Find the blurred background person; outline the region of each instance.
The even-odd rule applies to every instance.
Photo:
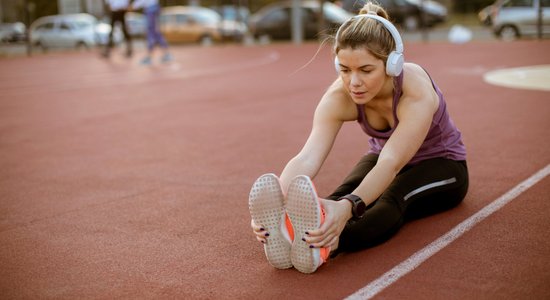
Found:
[[[126,44],[126,57],[132,57],[132,40],[127,28],[125,20],[125,15],[129,8],[130,2],[129,0],[105,0],[105,3],[108,7],[111,13],[111,31],[109,35],[109,40],[106,47],[104,52],[101,54],[105,57],[110,57],[110,52],[114,45],[113,40],[113,35],[115,28],[115,23],[120,23],[123,33]]]
[[[143,8],[144,12],[146,16],[147,24],[147,54],[145,58],[141,61],[142,64],[147,65],[151,64],[152,60],[152,56],[155,46],[162,48],[164,53],[160,61],[164,63],[171,61],[172,57],[168,49],[168,45],[166,41],[160,31],[158,27],[158,20],[160,12],[160,6],[158,0],[135,0],[132,5],[132,9],[139,9]]]

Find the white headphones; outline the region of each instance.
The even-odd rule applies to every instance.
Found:
[[[404,48],[402,40],[400,35],[397,29],[391,22],[384,18],[379,16],[373,12],[368,12],[367,14],[363,14],[357,15],[351,18],[343,24],[339,28],[335,36],[337,42],[341,28],[346,24],[355,18],[362,17],[374,19],[382,23],[386,29],[390,32],[394,40],[396,45],[396,49],[389,54],[386,64],[386,74],[390,76],[398,76],[401,72],[403,68],[404,60],[403,52]],[[334,61],[337,72],[340,72],[338,58],[336,55]]]

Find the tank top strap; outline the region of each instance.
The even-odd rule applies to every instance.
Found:
[[[396,127],[399,122],[399,120],[397,116],[397,107],[399,100],[402,95],[403,91],[403,86],[404,70],[402,70],[402,72],[397,76],[393,78],[394,82],[394,90],[393,97],[392,110],[395,123]]]
[[[399,75],[393,78],[394,84],[394,89],[393,102],[395,108],[398,101],[402,94],[403,87],[404,69]]]

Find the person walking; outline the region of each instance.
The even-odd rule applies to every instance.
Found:
[[[125,20],[125,15],[128,10],[130,5],[129,0],[105,0],[108,7],[111,13],[111,31],[109,35],[109,40],[103,53],[102,54],[103,56],[109,58],[111,50],[114,46],[113,35],[115,28],[116,23],[120,23],[123,33],[126,44],[126,51],[125,56],[129,58],[132,56],[133,51],[132,44],[132,40],[127,28]]]
[[[134,9],[138,9],[143,8],[144,12],[146,16],[147,24],[147,55],[142,59],[141,63],[145,65],[150,65],[152,62],[152,57],[155,46],[159,46],[163,50],[163,54],[160,61],[164,63],[172,61],[172,55],[170,54],[168,45],[162,34],[159,30],[158,25],[158,20],[160,12],[160,6],[158,0],[135,0],[131,7]]]
[[[368,1],[358,14],[342,24],[335,35],[334,47],[335,65],[339,76],[324,94],[315,110],[311,132],[301,151],[287,163],[279,178],[274,174],[264,174],[254,182],[249,195],[249,206],[252,230],[257,240],[262,243],[268,262],[280,269],[294,267],[302,273],[313,273],[328,259],[343,252],[357,251],[380,244],[390,238],[409,220],[429,215],[455,207],[465,198],[469,184],[466,152],[461,133],[450,117],[443,94],[426,70],[417,64],[404,61],[403,42],[395,26],[389,21],[387,12],[379,5]],[[370,149],[358,162],[340,186],[327,198],[319,198],[312,180],[316,176],[328,155],[344,122],[356,121],[369,138]]]

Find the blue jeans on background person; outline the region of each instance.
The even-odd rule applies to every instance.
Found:
[[[165,49],[169,46],[160,32],[158,28],[158,19],[160,12],[160,7],[158,4],[145,8],[144,12],[146,16],[147,22],[147,43],[148,51],[152,52],[154,48],[157,44],[161,47]]]

